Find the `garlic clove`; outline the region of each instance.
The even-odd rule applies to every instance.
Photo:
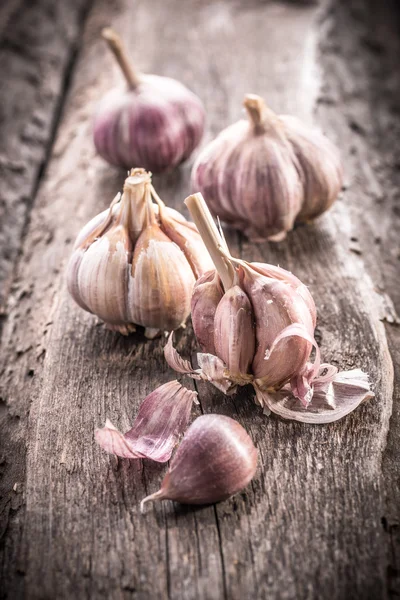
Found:
[[[219,303],[223,296],[223,291],[221,283],[217,274],[214,270],[206,273],[200,278],[196,282],[191,301],[191,314],[194,331],[198,342],[203,351],[216,355],[214,336],[214,321],[215,313]]]
[[[214,335],[216,355],[222,359],[232,377],[249,374],[255,350],[254,317],[251,304],[247,295],[237,284],[228,290],[227,290],[219,303],[215,312],[214,323]]]
[[[128,262],[131,249],[130,241],[126,231],[123,227],[117,226],[101,238],[93,242],[91,246],[85,251],[79,263],[75,265],[77,286],[79,287],[79,293],[80,301],[93,313],[97,315],[108,324],[118,330],[121,325],[121,332],[125,332],[126,328],[124,325],[128,320],[126,300],[129,272]],[[70,272],[74,272],[74,263],[70,267]],[[73,295],[74,290],[70,287],[70,291]]]
[[[190,300],[195,278],[190,266],[183,252],[163,233],[158,225],[154,223],[143,231],[136,244],[132,260],[132,272],[129,281],[128,301],[129,319],[134,323],[148,327],[163,330],[174,330],[183,324],[190,312]]]
[[[260,380],[265,387],[278,387],[297,373],[305,366],[311,351],[311,344],[306,340],[296,337],[282,340],[279,347],[274,354],[270,355],[272,345],[275,339],[285,328],[293,323],[310,324],[310,317],[309,312],[299,297],[301,304],[296,303],[296,293],[291,286],[281,281],[263,276],[250,268],[243,269],[243,288],[251,299],[255,317],[256,329],[256,349],[252,364],[252,372],[255,378]]]
[[[193,228],[193,224],[176,220],[170,215],[166,211],[164,207],[160,208],[160,225],[162,229],[171,240],[176,243],[185,255],[192,269],[196,279],[209,270],[213,269],[214,265],[207,251],[205,251],[204,244],[196,228]]]
[[[151,500],[169,499],[186,504],[209,504],[224,500],[246,487],[255,474],[257,466],[257,451],[251,439],[242,426],[231,418],[219,415],[204,415],[197,418],[188,429],[171,462],[170,468],[162,483],[161,489],[154,494],[144,499],[141,504],[142,512],[145,503]]]
[[[303,300],[310,314],[312,328],[315,330],[317,314],[315,303],[308,288],[294,275],[290,272],[280,267],[275,266],[263,263],[258,263],[256,262],[251,264],[252,269],[259,273],[268,277],[289,283],[297,293]]]
[[[197,397],[197,393],[184,387],[176,381],[172,381],[160,386],[146,397],[142,403],[132,428],[124,435],[120,432],[107,420],[105,426],[101,429],[96,430],[95,437],[98,444],[109,453],[125,458],[135,459],[140,458],[148,458],[158,462],[165,462],[169,460],[180,435],[185,431],[190,417],[191,408]]]
[[[68,265],[67,276],[67,287],[69,292],[71,296],[78,305],[84,310],[88,312],[92,312],[82,299],[80,291],[78,277],[79,271],[83,258],[85,254],[83,250],[78,248],[74,252],[71,257]]]

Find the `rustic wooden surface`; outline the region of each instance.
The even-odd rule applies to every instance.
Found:
[[[399,158],[395,150],[400,135],[398,7],[395,0],[338,0],[319,4],[260,1],[182,2],[178,0],[76,0],[66,3],[11,1],[0,7],[0,122],[1,216],[0,303],[2,307],[0,430],[0,596],[6,598],[217,599],[397,598],[400,594],[399,568],[400,446],[399,376],[400,372],[400,330],[396,310],[400,312],[399,261],[400,257]],[[341,147],[346,165],[346,191],[330,212],[309,227],[299,227],[284,243],[251,245],[233,232],[227,232],[232,249],[246,258],[269,261],[288,268],[309,285],[318,307],[317,335],[325,359],[345,369],[358,366],[369,372],[377,397],[337,424],[321,427],[289,423],[263,416],[246,390],[231,400],[199,383],[200,411],[232,415],[248,429],[261,454],[258,473],[248,490],[217,506],[193,509],[164,502],[140,516],[139,499],[157,489],[166,468],[146,461],[115,460],[95,446],[93,431],[108,418],[123,430],[128,428],[144,395],[174,376],[162,360],[162,340],[146,341],[138,334],[126,338],[105,330],[94,318],[77,308],[67,294],[64,273],[75,234],[89,218],[104,208],[122,184],[124,173],[107,166],[93,151],[89,121],[100,95],[121,79],[98,35],[103,26],[111,23],[123,34],[140,69],[179,78],[203,98],[208,114],[208,139],[241,115],[241,99],[247,91],[262,94],[274,109],[317,121]],[[179,208],[188,192],[189,164],[154,181],[165,202]],[[196,351],[190,327],[178,336],[180,349]]]

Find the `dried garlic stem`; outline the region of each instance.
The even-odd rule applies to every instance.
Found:
[[[252,125],[256,133],[263,133],[268,127],[268,123],[277,123],[278,121],[277,117],[273,111],[267,107],[264,101],[260,96],[253,94],[246,94],[243,104],[247,112]]]
[[[130,63],[126,51],[118,34],[111,28],[104,28],[102,31],[102,37],[107,43],[110,49],[113,53],[122,71],[130,89],[135,90],[140,83],[140,78],[134,70]]]
[[[226,259],[226,241],[222,238],[201,193],[196,193],[186,198],[185,203],[188,208],[197,227],[201,237],[212,259],[224,286],[225,291],[231,288],[234,281],[234,269],[230,262]]]

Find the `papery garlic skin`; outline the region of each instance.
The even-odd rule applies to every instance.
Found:
[[[115,49],[116,34],[106,29],[106,38],[114,51],[128,81],[128,89],[112,89],[99,103],[94,119],[93,128],[94,143],[99,154],[110,164],[127,168],[136,163],[155,173],[177,166],[188,158],[199,143],[203,134],[205,118],[205,111],[199,98],[182,84],[174,79],[155,75],[133,74],[131,67],[126,74],[127,60],[119,40]],[[123,53],[123,64],[121,65],[121,53]]]
[[[192,189],[203,193],[213,214],[232,226],[244,232],[247,237],[256,241],[266,240],[279,241],[293,228],[295,222],[314,218],[329,208],[341,190],[343,177],[340,159],[337,149],[323,134],[307,126],[294,117],[277,115],[267,107],[261,98],[255,95],[247,95],[244,102],[250,120],[241,120],[225,129],[207,146],[198,155],[192,170]]]
[[[78,236],[67,270],[67,281],[70,294],[80,307],[98,316],[112,329],[128,334],[139,325],[145,328],[145,336],[152,337],[162,331],[171,331],[184,324],[190,312],[190,301],[195,280],[212,266],[212,262],[194,225],[186,221],[182,215],[164,205],[151,186],[151,175],[142,169],[133,169],[125,182],[123,194],[115,198],[109,210],[102,213],[89,222]]]
[[[159,462],[165,462],[169,460],[180,435],[184,433],[190,418],[191,408],[197,397],[197,393],[182,386],[175,380],[162,385],[149,394],[142,402],[132,428],[124,435],[114,427],[107,418],[105,426],[95,432],[96,440],[103,449],[118,456],[131,459],[146,458]]]

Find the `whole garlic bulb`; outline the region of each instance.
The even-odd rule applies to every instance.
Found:
[[[153,337],[163,330],[174,330],[185,322],[190,312],[190,299],[196,278],[209,269],[212,263],[195,226],[176,211],[165,206],[151,185],[151,174],[142,169],[133,169],[125,181],[122,195],[117,195],[109,209],[98,215],[83,228],[76,241],[74,251],[69,263],[67,274],[69,292],[80,307],[99,316],[110,328],[125,334],[135,330],[135,325],[144,326],[146,337]]]
[[[180,373],[211,382],[226,394],[233,394],[239,386],[253,385],[258,403],[285,418],[314,423],[327,423],[337,420],[353,410],[364,400],[372,396],[366,374],[359,369],[339,373],[335,366],[320,363],[320,350],[314,338],[316,311],[312,296],[304,284],[288,271],[268,264],[246,262],[232,257],[223,237],[216,227],[201,194],[195,194],[185,200],[215,265],[215,271],[203,275],[196,283],[192,299],[192,320],[195,333],[203,351],[197,357],[199,368],[195,370],[189,361],[182,359],[172,345],[172,334],[164,352],[168,364]],[[313,346],[315,350],[314,364],[309,361]]]
[[[182,84],[172,78],[135,73],[128,60],[119,38],[112,29],[104,29],[103,35],[117,59],[126,79],[128,85],[127,89],[112,89],[100,102],[94,120],[94,143],[99,154],[110,163],[127,169],[136,164],[156,173],[178,165],[189,157],[201,140],[204,128],[205,114],[203,106],[199,98]]]
[[[255,95],[246,95],[244,103],[249,119],[241,120],[225,129],[199,154],[192,171],[192,188],[204,195],[212,212],[227,223],[243,231],[251,240],[282,240],[297,221],[308,221],[320,215],[330,207],[341,190],[343,178],[342,167],[338,151],[334,145],[319,131],[309,127],[293,116],[277,115],[265,105],[263,99]]]

